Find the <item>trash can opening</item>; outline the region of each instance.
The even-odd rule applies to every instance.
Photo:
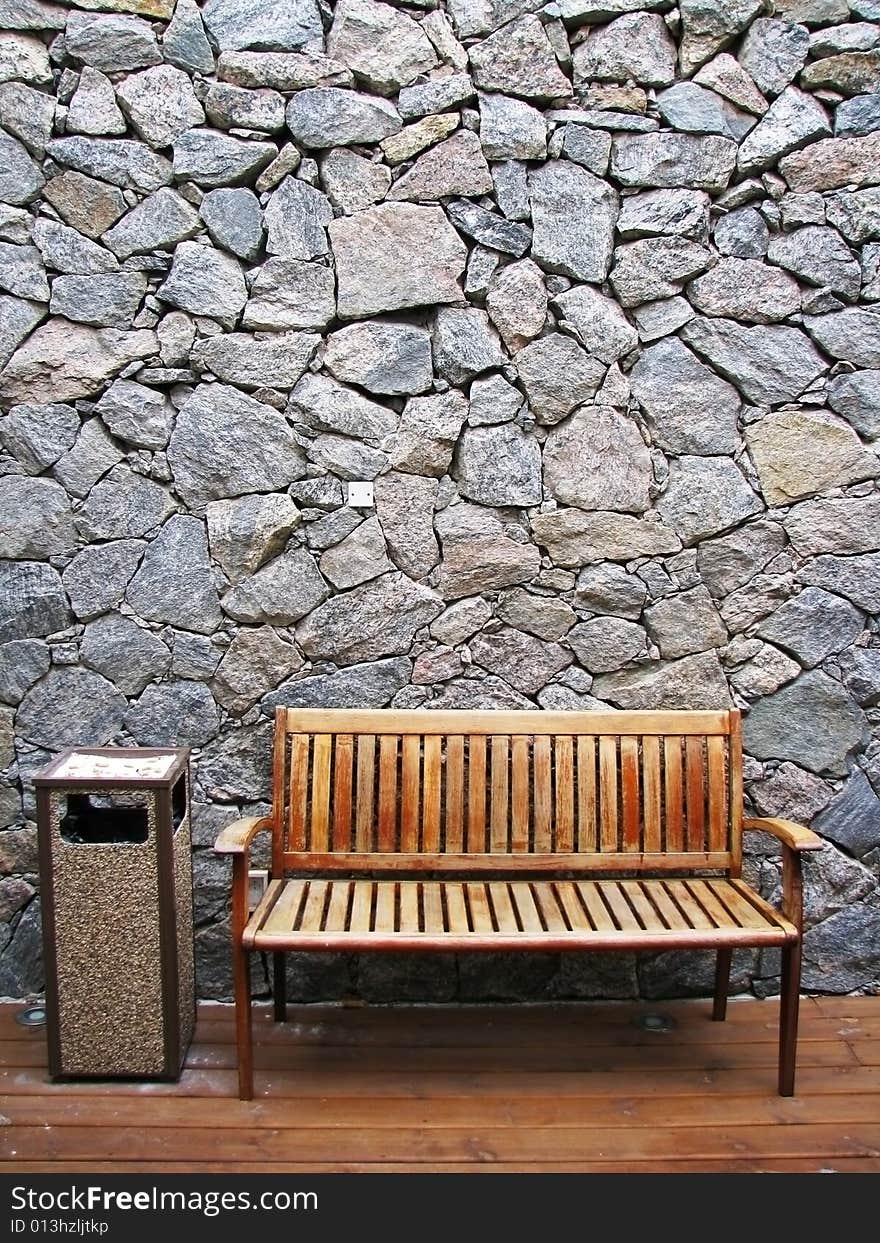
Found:
[[[119,844],[145,843],[148,837],[148,819],[146,801],[139,796],[129,794],[85,793],[67,792],[66,806],[59,825],[61,838],[66,842],[76,844],[114,843]]]
[[[187,793],[186,774],[182,773],[172,788],[172,827],[175,832],[186,816],[188,803]]]

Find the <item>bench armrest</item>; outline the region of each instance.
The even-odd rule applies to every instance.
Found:
[[[780,841],[783,847],[782,856],[782,911],[795,925],[801,935],[803,930],[803,882],[801,852],[821,849],[825,843],[819,836],[803,826],[785,819],[771,818],[752,818],[743,820],[743,828],[748,831],[760,831],[768,833]]]
[[[242,855],[247,851],[253,838],[261,832],[271,831],[273,825],[270,817],[244,817],[233,822],[221,830],[216,839],[214,849],[216,853],[227,855]]]
[[[774,818],[753,818],[743,820],[743,828],[748,831],[763,831],[775,837],[786,846],[797,852],[819,850],[825,845],[823,839],[807,828],[789,820]]]

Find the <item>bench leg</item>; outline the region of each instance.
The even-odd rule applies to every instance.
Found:
[[[286,1017],[286,952],[273,952],[273,989],[274,1021],[279,1022],[284,1022]]]
[[[250,1101],[253,1097],[252,1023],[251,1002],[250,956],[248,951],[236,946],[234,950],[234,982],[239,1085],[239,1099]]]
[[[723,1021],[726,1016],[732,955],[731,947],[717,950],[716,959],[716,968],[712,1018],[716,1021]]]
[[[779,1051],[779,1068],[778,1091],[780,1096],[793,1096],[794,1090],[802,951],[800,941],[783,947],[782,952]]]

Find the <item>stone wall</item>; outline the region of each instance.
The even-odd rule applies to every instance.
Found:
[[[880,976],[880,457],[880,2],[872,0],[418,0],[204,0],[0,0],[0,639],[0,995],[21,996],[41,988],[32,773],[67,743],[190,744],[194,749],[198,942],[202,994],[228,995],[228,876],[209,848],[217,826],[266,797],[271,715],[275,704],[583,709],[739,705],[746,710],[748,800],[755,810],[811,822],[829,843],[808,866],[805,987],[834,993],[875,987]],[[660,957],[293,961],[292,997],[440,998],[663,996],[707,990],[708,960]],[[737,987],[775,991],[776,958],[755,953],[738,959]],[[773,852],[749,855],[749,874],[769,896],[779,891],[779,861]],[[375,509],[346,505],[349,480],[375,480]]]

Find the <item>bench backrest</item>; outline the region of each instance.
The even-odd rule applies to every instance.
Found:
[[[708,868],[738,875],[741,864],[742,768],[739,712],[592,712],[336,710],[279,708],[276,713],[273,789],[273,871],[407,872],[415,871],[497,875],[524,866],[537,873],[624,871],[628,869],[689,872]]]

